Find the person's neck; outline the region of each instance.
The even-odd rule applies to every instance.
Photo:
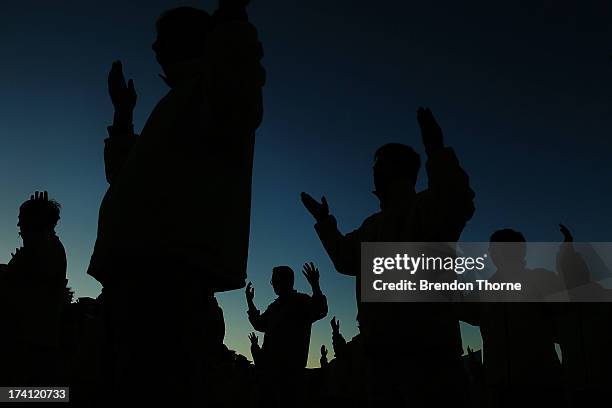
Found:
[[[416,196],[415,190],[401,190],[399,191],[395,191],[390,194],[384,196],[380,196],[375,193],[379,197],[380,207],[381,211],[392,211],[399,208],[400,209],[404,208],[409,205],[412,204]]]
[[[280,294],[278,294],[278,298],[281,299],[283,299],[289,296],[294,293],[295,293],[296,290],[294,289],[292,289],[288,291]]]
[[[43,242],[47,241],[55,236],[55,232],[53,231],[47,231],[38,233],[32,235],[27,238],[22,239],[24,248],[25,247],[34,246],[42,242]]]
[[[525,270],[525,264],[514,264],[512,265],[506,265],[498,267],[494,275],[497,278],[507,279],[508,278],[520,278],[520,276]]]
[[[205,64],[204,57],[200,57],[187,60],[179,61],[172,63],[167,66],[163,67],[164,75],[159,75],[170,88],[174,88],[190,80],[203,73]]]

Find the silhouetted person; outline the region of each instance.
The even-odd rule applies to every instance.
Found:
[[[312,289],[312,296],[298,292],[294,288],[294,272],[289,266],[280,266],[273,268],[271,283],[277,297],[262,314],[254,305],[254,289],[249,281],[245,292],[248,305],[248,318],[255,330],[265,333],[261,355],[257,364],[263,369],[263,388],[267,403],[276,406],[284,406],[292,401],[288,399],[293,394],[300,394],[303,371],[307,363],[311,329],[312,324],[327,315],[327,301],[319,286],[319,270],[312,263],[303,265],[303,273]]]
[[[328,352],[328,351],[324,344],[322,345],[320,349],[321,356],[320,357],[320,366],[321,368],[325,368],[329,365],[328,356],[327,358]]]
[[[37,192],[20,206],[18,228],[24,245],[17,249],[8,264],[2,268],[4,274],[0,289],[1,313],[6,313],[2,320],[3,326],[2,336],[5,348],[0,352],[5,356],[0,367],[2,384],[41,386],[57,384],[60,371],[60,344],[63,314],[66,292],[66,270],[67,266],[65,250],[54,229],[60,218],[60,204],[48,198],[48,192]]]
[[[612,302],[612,290],[605,288],[601,285],[593,280],[588,266],[584,258],[575,248],[573,244],[573,237],[568,228],[561,224],[559,224],[560,230],[564,237],[564,241],[561,245],[557,258],[557,269],[568,292],[568,298],[574,302],[587,302],[591,303],[604,302]]]
[[[364,357],[363,347],[360,334],[355,335],[348,343],[340,331],[340,323],[334,316],[330,322],[332,330],[332,342],[335,358],[329,361],[325,371],[326,381],[327,400],[330,402],[329,406],[347,406],[363,404],[366,393],[366,385]]]
[[[248,21],[245,9],[248,0],[220,0],[218,9],[212,16],[203,10],[187,7],[172,9],[162,14],[156,24],[157,38],[152,47],[170,90],[155,107],[139,136],[134,134],[132,120],[136,97],[133,80],[125,81],[120,62],[114,63],[108,78],[109,91],[115,110],[113,124],[109,127],[104,152],[108,188],[100,207],[97,239],[88,272],[104,285],[110,343],[108,361],[112,361],[110,387],[117,398],[172,400],[207,399],[201,388],[209,354],[201,346],[223,337],[204,325],[207,311],[217,312],[214,292],[240,288],[245,285],[249,231],[252,164],[255,132],[262,119],[262,87],[266,76],[260,62],[262,51],[255,29]],[[153,396],[143,391],[142,387],[155,388],[158,392]]]
[[[488,405],[495,407],[511,407],[519,405],[536,406],[559,406],[564,400],[564,395],[561,385],[561,366],[555,349],[556,335],[554,320],[558,314],[558,304],[536,301],[560,290],[560,285],[556,273],[541,268],[531,269],[526,267],[526,242],[523,234],[511,229],[503,229],[492,233],[490,240],[489,255],[496,268],[494,274],[489,278],[489,282],[518,282],[522,284],[521,292],[507,296],[504,302],[485,302],[476,305],[478,313],[465,321],[479,325],[483,343],[483,355]]]
[[[361,301],[360,248],[361,242],[454,242],[458,240],[465,225],[474,212],[473,200],[474,194],[469,185],[468,177],[461,167],[452,149],[444,146],[442,131],[429,109],[418,108],[417,116],[427,157],[428,189],[417,193],[415,187],[420,166],[420,157],[411,147],[396,143],[384,145],[376,151],[373,171],[375,194],[379,198],[381,211],[367,218],[358,229],[345,235],[340,233],[325,198],[319,203],[306,193],[302,193],[302,202],[316,220],[315,230],[339,273],[356,277],[358,318],[369,365],[367,382],[370,389],[371,404],[377,406],[410,402],[414,406],[445,404],[453,391],[453,404],[458,405],[463,385],[462,348],[459,324],[450,304],[367,303]],[[437,381],[429,381],[434,375]]]
[[[560,342],[562,352],[564,369],[572,407],[601,407],[601,402],[609,398],[609,386],[612,381],[612,304],[610,300],[612,291],[593,281],[587,263],[573,245],[574,239],[568,228],[560,224],[560,230],[564,237],[557,259],[557,267],[572,302],[566,305],[565,312],[559,320]]]
[[[263,363],[268,367],[280,368],[301,369],[306,367],[310,337],[311,324],[327,315],[327,301],[319,286],[319,270],[312,263],[304,265],[303,273],[311,286],[313,292],[312,296],[297,292],[293,287],[294,283],[294,271],[285,265],[273,268],[271,283],[277,296],[276,300],[262,313],[254,305],[254,289],[249,281],[246,292],[249,320],[255,330],[265,333],[262,351]]]

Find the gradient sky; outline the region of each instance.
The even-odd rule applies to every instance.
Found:
[[[446,142],[455,148],[475,189],[477,212],[461,236],[463,241],[484,241],[496,228],[512,227],[523,231],[529,241],[560,240],[557,224],[564,221],[581,241],[612,241],[611,193],[612,65],[612,3],[608,0],[450,1],[384,1],[312,0],[308,1],[252,0],[250,19],[257,25],[264,48],[268,81],[265,91],[265,117],[256,137],[249,275],[256,289],[255,303],[262,309],[274,299],[269,280],[272,266],[286,264],[298,271],[303,261],[313,261],[320,267],[322,288],[329,298],[330,316],[337,315],[347,339],[356,334],[353,279],[336,274],[314,232],[312,220],[298,201],[302,189],[318,196],[325,194],[342,230],[349,231],[379,207],[372,191],[372,154],[379,145],[393,141],[410,144],[423,154],[414,112],[419,105],[431,107],[445,131]],[[98,207],[105,190],[102,149],[113,110],[106,91],[106,75],[113,59],[122,59],[127,78],[133,78],[139,95],[135,124],[139,130],[153,107],[166,91],[151,49],[155,19],[163,10],[180,5],[196,5],[212,11],[215,1],[20,1],[4,1],[0,12],[0,141],[0,259],[5,263],[20,242],[16,227],[18,206],[36,189],[45,189],[64,206],[58,232],[68,252],[70,284],[79,296],[97,296],[101,287],[85,273],[95,238]],[[220,295],[226,321],[226,345],[250,357],[247,335],[250,329],[242,290]],[[329,318],[314,324],[309,365],[317,365],[321,343],[331,348]],[[465,344],[477,346],[480,340],[476,329],[464,329]],[[297,289],[310,291],[303,277],[297,274]]]

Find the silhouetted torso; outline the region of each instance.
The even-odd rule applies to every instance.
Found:
[[[110,127],[105,149],[106,174],[111,184],[100,207],[97,241],[88,272],[104,284],[112,273],[112,260],[124,256],[147,256],[151,254],[176,259],[177,266],[197,271],[214,291],[244,287],[250,218],[251,178],[255,130],[259,125],[262,115],[261,89],[265,79],[263,69],[259,63],[262,53],[255,28],[247,22],[234,21],[219,26],[209,35],[206,58],[182,62],[175,72],[178,81],[152,112],[140,136],[118,134]]]
[[[261,314],[249,313],[249,319],[255,329],[265,333],[261,357],[262,365],[267,368],[277,369],[302,369],[306,366],[312,323],[324,317],[327,313],[327,305],[325,296],[310,296],[294,290],[290,293],[278,298]]]
[[[53,235],[26,247],[22,247],[8,264],[7,287],[11,289],[10,298],[14,304],[12,310],[20,317],[17,332],[21,340],[31,344],[54,347],[58,345],[63,306],[67,264],[65,250],[57,235]]]
[[[343,236],[337,229],[335,217],[331,216],[316,224],[315,228],[338,272],[356,277],[356,288],[360,327],[366,349],[391,356],[398,346],[409,353],[413,351],[436,350],[458,358],[462,353],[459,323],[452,311],[452,305],[445,304],[387,303],[361,303],[360,255],[361,242],[453,242],[458,240],[465,225],[474,212],[473,201],[474,194],[469,186],[468,177],[461,168],[452,149],[446,147],[429,159],[427,166],[429,178],[429,188],[406,200],[367,218],[358,229]],[[418,351],[416,357],[423,354]]]
[[[0,379],[12,384],[32,385],[55,384],[58,379],[60,357],[59,352],[64,304],[64,294],[66,286],[66,256],[64,248],[58,237],[51,235],[19,249],[5,268],[2,283],[2,308],[7,311],[1,319],[5,329],[3,333],[3,361],[0,371]]]

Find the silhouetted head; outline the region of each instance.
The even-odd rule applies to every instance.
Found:
[[[403,144],[395,143],[390,143],[384,145],[377,150],[374,157],[375,161],[373,168],[375,191],[374,192],[381,201],[387,201],[392,200],[399,195],[403,196],[407,193],[414,192],[417,178],[421,163],[420,157],[412,147]]]
[[[19,233],[25,243],[29,240],[55,233],[55,228],[60,218],[60,204],[53,200],[49,200],[35,199],[31,198],[22,204],[19,211],[18,221]]]
[[[204,55],[206,39],[213,27],[212,18],[206,11],[200,9],[189,7],[179,7],[167,11],[162,14],[157,21],[156,25],[157,37],[152,46],[157,60],[161,66],[168,80],[172,81],[172,66],[178,63],[203,57]]]
[[[489,253],[493,262],[498,269],[520,268],[524,268],[526,255],[526,240],[522,233],[511,229],[501,229],[493,233],[490,238]]]
[[[289,293],[293,290],[294,282],[294,271],[290,267],[286,266],[278,266],[273,268],[272,275],[271,283],[273,287],[275,293],[279,296],[285,295]]]

